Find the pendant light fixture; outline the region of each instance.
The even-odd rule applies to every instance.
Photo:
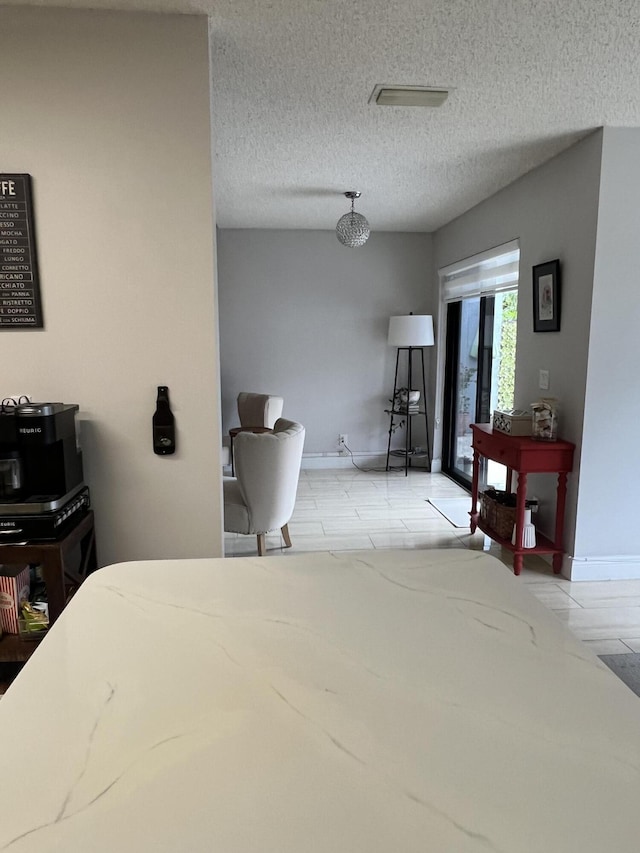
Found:
[[[361,193],[357,191],[348,191],[343,194],[351,201],[351,211],[341,217],[336,226],[336,235],[340,242],[344,245],[351,248],[363,246],[370,236],[370,227],[366,218],[362,215],[354,211],[354,205],[355,199],[360,197]]]

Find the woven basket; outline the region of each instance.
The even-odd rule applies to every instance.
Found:
[[[484,492],[480,497],[480,517],[487,526],[501,538],[511,540],[514,525],[516,521],[516,516],[517,512],[516,507],[510,507],[498,502]]]

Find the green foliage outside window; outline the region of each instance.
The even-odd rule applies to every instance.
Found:
[[[499,410],[514,409],[514,390],[516,347],[517,315],[517,291],[504,294],[502,306],[502,325],[499,360],[498,383],[498,395],[497,406]]]

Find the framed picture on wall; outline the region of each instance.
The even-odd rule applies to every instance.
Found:
[[[560,273],[560,263],[558,259],[533,266],[533,332],[548,332],[560,330],[561,288]]]

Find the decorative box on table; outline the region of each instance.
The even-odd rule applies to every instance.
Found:
[[[530,436],[532,431],[532,413],[528,410],[510,409],[512,410],[495,410],[493,414],[493,429],[515,436]]]

